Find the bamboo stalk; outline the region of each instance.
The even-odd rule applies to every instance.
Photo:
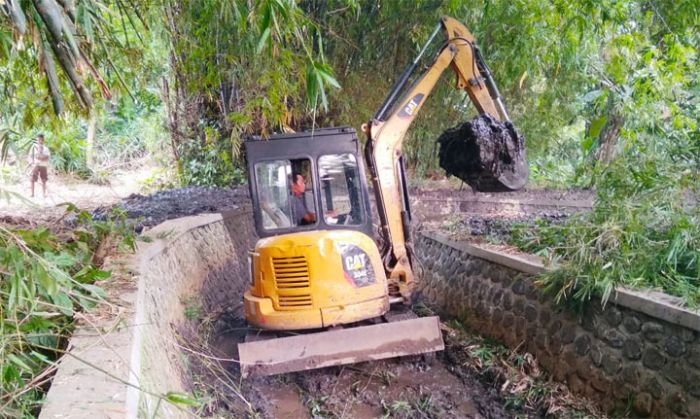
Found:
[[[99,41],[104,51],[106,59],[115,72],[118,79],[132,100],[136,103],[136,98],[132,93],[122,76],[120,72],[112,60],[111,56],[107,47],[102,39],[98,38]]]
[[[64,105],[60,90],[60,85],[56,71],[56,67],[53,55],[48,46],[45,40],[42,44],[42,53],[43,69],[46,76],[48,89],[51,97],[55,115],[60,115],[63,111]]]
[[[125,14],[136,35],[142,45],[146,45],[140,33],[137,28],[135,23],[131,16],[131,14],[127,11],[126,7],[122,2],[121,0],[116,0],[117,4],[121,11],[122,16],[122,20],[123,22],[123,17]],[[126,32],[126,28],[124,28],[125,32],[125,38],[126,36],[128,41],[128,38]]]
[[[52,49],[67,77],[79,102],[83,108],[88,109],[92,108],[92,98],[84,84],[82,79],[76,70],[76,64],[69,52],[63,44],[49,43]]]
[[[130,41],[124,17],[125,11],[124,13],[123,7],[120,1],[118,0],[116,2],[116,5],[119,12],[120,17],[120,21],[124,35],[124,40],[125,38],[127,48],[131,48]]]
[[[137,5],[135,4],[130,0],[129,1],[129,3],[134,11],[137,17],[141,22],[143,26],[146,30],[150,30],[149,26],[146,21],[141,14],[141,13]]]
[[[18,32],[22,35],[26,34],[27,26],[27,21],[26,17],[19,4],[19,0],[5,0],[5,8],[11,20],[14,24]]]
[[[109,88],[107,84],[101,76],[96,68],[83,51],[81,51],[81,57],[83,61],[88,67],[94,78],[100,88],[103,97],[107,100],[111,100],[112,96],[111,90]]]
[[[76,63],[75,59],[62,41],[53,38],[52,31],[48,27],[47,20],[51,22],[51,18],[43,15],[39,12],[39,8],[34,4],[37,13],[33,14],[34,18],[34,22],[38,29],[37,33],[43,33],[47,35],[46,41],[53,51],[54,55],[66,76],[79,103],[83,108],[88,109],[92,107],[92,98],[90,94],[87,90],[80,75],[76,71]],[[39,36],[36,42],[42,42]],[[48,39],[48,35],[51,35],[51,39]]]
[[[57,1],[61,6],[66,14],[70,19],[74,24],[76,20],[75,9],[75,1],[73,0],[57,0]]]
[[[66,24],[65,20],[60,7],[54,0],[34,0],[34,4],[35,8],[45,24],[55,43],[59,43],[65,41],[68,45],[73,56],[77,59],[80,55],[77,43],[70,29]]]

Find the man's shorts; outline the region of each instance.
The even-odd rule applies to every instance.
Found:
[[[47,167],[45,166],[35,166],[31,174],[31,178],[33,182],[36,182],[38,178],[41,178],[42,182],[46,182],[48,178]]]

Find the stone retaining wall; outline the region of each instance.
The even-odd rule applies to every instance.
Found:
[[[151,417],[159,401],[147,393],[164,394],[170,391],[186,392],[188,388],[186,362],[177,340],[186,321],[185,310],[187,302],[193,299],[201,301],[203,313],[220,312],[231,304],[240,304],[240,297],[247,284],[248,273],[247,252],[254,247],[256,236],[252,226],[252,215],[246,211],[234,211],[200,224],[188,226],[186,232],[170,240],[164,245],[142,255],[140,263],[140,291],[138,308],[143,311],[140,349],[141,353],[139,385],[142,391],[131,390],[138,398],[138,417]],[[187,414],[161,402],[157,416],[164,417],[173,417]],[[169,233],[167,225],[160,224],[157,232],[148,232],[150,236]],[[181,228],[185,219],[178,220]]]
[[[424,270],[418,296],[437,309],[442,315],[459,319],[465,325],[483,335],[503,341],[511,348],[519,347],[533,354],[544,368],[558,381],[565,382],[574,393],[581,394],[599,402],[603,408],[620,413],[630,407],[632,416],[677,417],[700,417],[700,313],[677,307],[674,298],[658,293],[651,297],[643,293],[617,290],[603,310],[599,301],[592,301],[587,310],[580,316],[557,306],[533,285],[531,277],[544,269],[541,264],[467,244],[452,242],[437,234],[425,233],[418,237],[416,248]]]

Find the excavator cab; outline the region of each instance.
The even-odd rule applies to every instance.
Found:
[[[372,236],[372,220],[363,163],[359,153],[359,140],[352,128],[330,128],[301,133],[275,135],[267,139],[254,139],[245,143],[255,224],[259,240],[250,258],[253,269],[252,287],[245,295],[246,318],[251,325],[266,330],[303,330],[324,328],[361,321],[383,315],[389,308],[386,278],[377,247]]]
[[[369,237],[373,237],[372,218],[364,165],[360,152],[360,143],[353,128],[339,127],[300,133],[274,135],[266,139],[255,138],[245,142],[249,171],[250,190],[253,203],[255,225],[259,238],[289,233],[319,230],[350,230],[363,233]]]

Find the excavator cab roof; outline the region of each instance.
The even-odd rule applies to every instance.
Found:
[[[331,229],[351,229],[361,231],[372,237],[372,219],[363,162],[360,152],[360,143],[354,129],[349,127],[317,129],[305,132],[273,135],[268,138],[252,137],[245,142],[250,192],[253,204],[256,229],[260,238],[301,231]]]

